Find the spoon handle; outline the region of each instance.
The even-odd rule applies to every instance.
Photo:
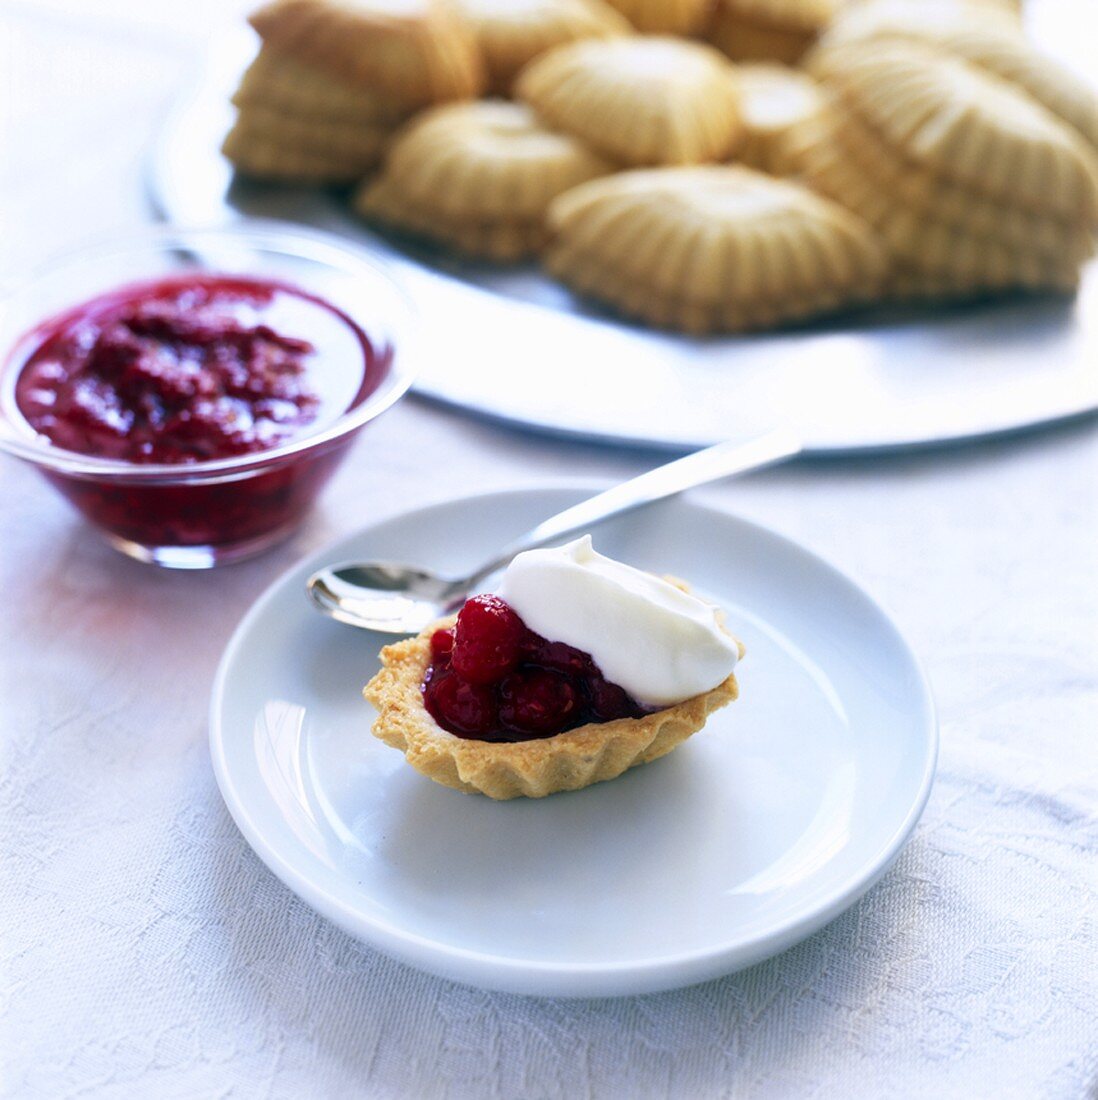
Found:
[[[726,441],[689,454],[602,492],[549,518],[512,542],[494,558],[461,583],[463,587],[471,588],[509,562],[517,553],[542,546],[611,518],[694,487],[733,475],[761,468],[795,456],[802,450],[801,441],[790,431],[782,427],[748,441]]]

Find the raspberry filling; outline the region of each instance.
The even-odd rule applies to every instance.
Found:
[[[269,450],[313,426],[322,412],[323,396],[314,383],[312,367],[337,344],[348,349],[348,396],[365,386],[361,368],[366,339],[355,324],[328,304],[294,288],[257,278],[196,275],[122,288],[83,305],[46,324],[16,383],[16,403],[29,425],[61,449],[136,463],[191,463]],[[342,404],[325,411],[331,420],[347,406]],[[292,336],[275,328],[282,323],[298,329]]]
[[[453,628],[436,630],[431,640],[431,662],[425,674],[422,689],[426,709],[441,727],[460,737],[495,742],[513,742],[548,737],[589,723],[641,717],[648,712],[621,687],[606,680],[589,654],[561,642],[548,640],[530,630],[509,604],[495,595],[479,595],[466,601]]]

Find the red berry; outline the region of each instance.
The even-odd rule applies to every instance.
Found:
[[[537,666],[558,672],[568,677],[578,679],[590,675],[594,670],[594,664],[590,657],[581,651],[562,642],[553,642],[540,640],[538,645],[532,651],[526,659]]]
[[[428,710],[440,725],[454,733],[476,736],[494,733],[498,726],[496,703],[493,691],[487,687],[469,683],[448,672],[437,672],[428,679],[423,688],[424,700]]]
[[[499,719],[507,728],[519,733],[536,735],[562,731],[570,727],[578,715],[578,694],[573,684],[562,675],[542,669],[514,672],[502,682],[499,689],[500,698]]]
[[[625,717],[636,717],[640,710],[622,687],[607,681],[601,677],[588,680],[585,685],[592,712],[598,721],[610,721]]]
[[[453,667],[464,679],[476,684],[488,684],[499,680],[514,668],[519,660],[526,629],[516,612],[499,597],[491,595],[478,595],[467,601],[458,616],[455,630],[452,657]]]
[[[431,648],[433,659],[449,658],[453,648],[454,640],[454,632],[452,628],[436,630],[431,637]]]

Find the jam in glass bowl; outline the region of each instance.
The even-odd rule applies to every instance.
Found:
[[[236,227],[202,230],[161,228],[83,252],[31,276],[2,305],[3,359],[0,363],[0,448],[34,465],[116,548],[140,560],[177,568],[203,568],[255,554],[293,531],[364,425],[394,403],[410,386],[411,307],[398,285],[382,270],[323,234],[253,222]]]

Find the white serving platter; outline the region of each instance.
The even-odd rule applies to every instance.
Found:
[[[650,330],[623,322],[578,301],[534,266],[507,268],[467,263],[408,241],[383,237],[356,220],[339,192],[270,186],[235,178],[218,148],[233,119],[228,98],[256,47],[244,29],[216,37],[199,78],[172,111],[149,157],[148,176],[151,199],[160,216],[181,224],[209,224],[249,216],[282,218],[335,232],[395,268],[420,310],[423,334],[417,392],[519,427],[599,441],[686,450],[784,424],[804,437],[807,454],[824,455],[946,444],[1039,427],[1098,411],[1098,263],[1091,263],[1078,296],[1023,297],[954,306],[867,310],[817,325],[749,336],[696,339]],[[1054,38],[1062,24],[1051,18],[1042,25]]]

